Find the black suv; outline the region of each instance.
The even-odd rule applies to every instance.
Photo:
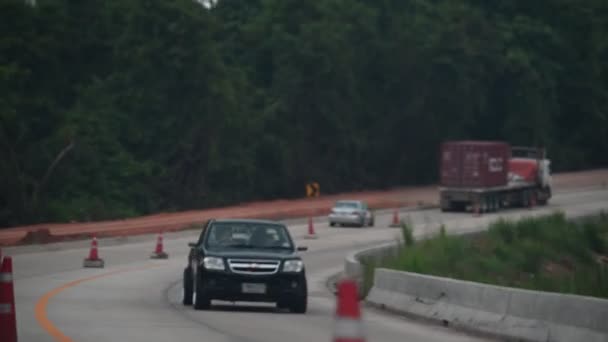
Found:
[[[305,313],[307,309],[307,283],[304,265],[297,251],[306,251],[306,247],[296,247],[285,225],[274,221],[243,219],[218,219],[208,221],[200,235],[198,243],[188,243],[191,248],[188,258],[188,264],[183,273],[183,305],[193,305],[196,310],[210,309],[211,299],[228,301],[275,302],[278,308],[285,308],[297,313]]]

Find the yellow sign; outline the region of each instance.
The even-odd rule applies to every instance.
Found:
[[[307,197],[318,197],[320,194],[320,187],[318,183],[316,182],[311,182],[306,185],[306,193]]]

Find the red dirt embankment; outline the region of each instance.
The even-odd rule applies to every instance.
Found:
[[[326,215],[336,199],[357,199],[366,200],[372,209],[382,209],[424,205],[435,205],[439,199],[436,186],[428,187],[412,187],[398,188],[386,191],[377,191],[357,192],[323,196],[311,199],[278,200],[263,202],[255,202],[227,207],[171,213],[162,213],[129,219],[97,222],[75,223],[54,223],[8,228],[0,230],[0,246],[24,244],[35,242],[50,242],[86,238],[94,233],[99,237],[136,235],[154,233],[160,230],[173,231],[187,229],[191,224],[203,222],[211,218],[248,218],[281,219],[304,217],[314,215]],[[597,186],[605,186],[608,181],[608,170],[595,170],[582,172],[554,174],[554,187],[556,191]]]

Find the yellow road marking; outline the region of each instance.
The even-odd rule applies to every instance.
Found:
[[[65,290],[85,282],[107,277],[121,273],[143,270],[150,268],[159,267],[162,265],[149,265],[142,267],[123,269],[105,273],[90,277],[79,279],[65,284],[46,293],[40,298],[35,307],[35,315],[39,325],[45,330],[58,342],[74,342],[71,338],[62,333],[48,318],[46,310],[50,299]]]

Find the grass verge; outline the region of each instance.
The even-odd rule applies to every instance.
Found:
[[[372,287],[374,268],[379,267],[512,287],[543,291],[575,294],[598,297],[608,298],[608,214],[602,213],[579,222],[568,221],[563,214],[559,213],[537,218],[527,218],[517,221],[499,220],[490,226],[488,232],[473,237],[447,236],[444,229],[435,237],[414,243],[410,226],[406,224],[402,228],[403,234],[402,248],[396,257],[391,257],[380,260],[362,260],[364,268],[364,294]]]

